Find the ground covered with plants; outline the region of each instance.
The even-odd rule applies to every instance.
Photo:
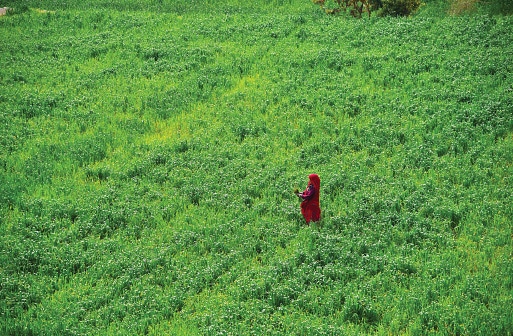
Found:
[[[441,3],[428,2],[411,18],[328,16],[308,1],[276,2],[263,0],[241,5],[227,1],[201,6],[188,2],[138,1],[115,2],[98,0],[86,3],[41,1],[16,10],[0,18],[0,329],[2,335],[191,335],[293,335],[426,334],[512,335],[513,323],[513,17],[475,13],[458,16],[444,15]],[[322,221],[308,226],[303,223],[293,188],[305,188],[309,172],[320,174]]]

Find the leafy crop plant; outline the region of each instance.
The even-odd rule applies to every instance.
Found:
[[[187,1],[26,0],[3,2],[3,6],[27,5],[26,10],[0,17],[0,335],[507,335],[513,330],[513,246],[512,241],[513,205],[513,67],[513,17],[497,15],[446,16],[438,1],[428,1],[413,17],[373,17],[360,20],[325,15],[309,1]],[[312,171],[320,175],[322,219],[306,227],[293,191]]]

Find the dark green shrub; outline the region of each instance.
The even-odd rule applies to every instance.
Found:
[[[513,4],[511,1],[507,0],[492,0],[494,1],[490,1],[486,2],[490,7],[492,13],[494,14],[513,15]]]
[[[363,13],[367,13],[369,17],[373,11],[378,11],[379,9],[378,15],[383,16],[408,16],[414,13],[421,5],[421,0],[334,0],[334,3],[323,0],[313,0],[313,3],[318,5],[328,14],[337,14],[343,11],[345,12],[348,10],[351,15],[357,18],[361,18]]]
[[[412,14],[420,8],[421,4],[421,0],[382,0],[382,6],[381,10],[379,14],[381,16],[395,16],[393,17],[402,16],[408,16]]]

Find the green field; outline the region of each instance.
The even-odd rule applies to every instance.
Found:
[[[513,17],[487,11],[485,6],[459,16],[447,15],[447,3],[431,0],[410,18],[328,16],[308,0],[202,1],[132,0],[58,1],[0,1],[15,10],[0,18],[0,335],[429,335],[513,335]],[[309,173],[320,174],[322,221],[306,226],[293,188],[305,189]]]

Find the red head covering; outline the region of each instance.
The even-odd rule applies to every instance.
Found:
[[[318,196],[320,188],[320,179],[318,175],[316,174],[310,174],[309,177],[309,183],[311,183],[314,187],[317,192],[317,198],[318,200]]]

